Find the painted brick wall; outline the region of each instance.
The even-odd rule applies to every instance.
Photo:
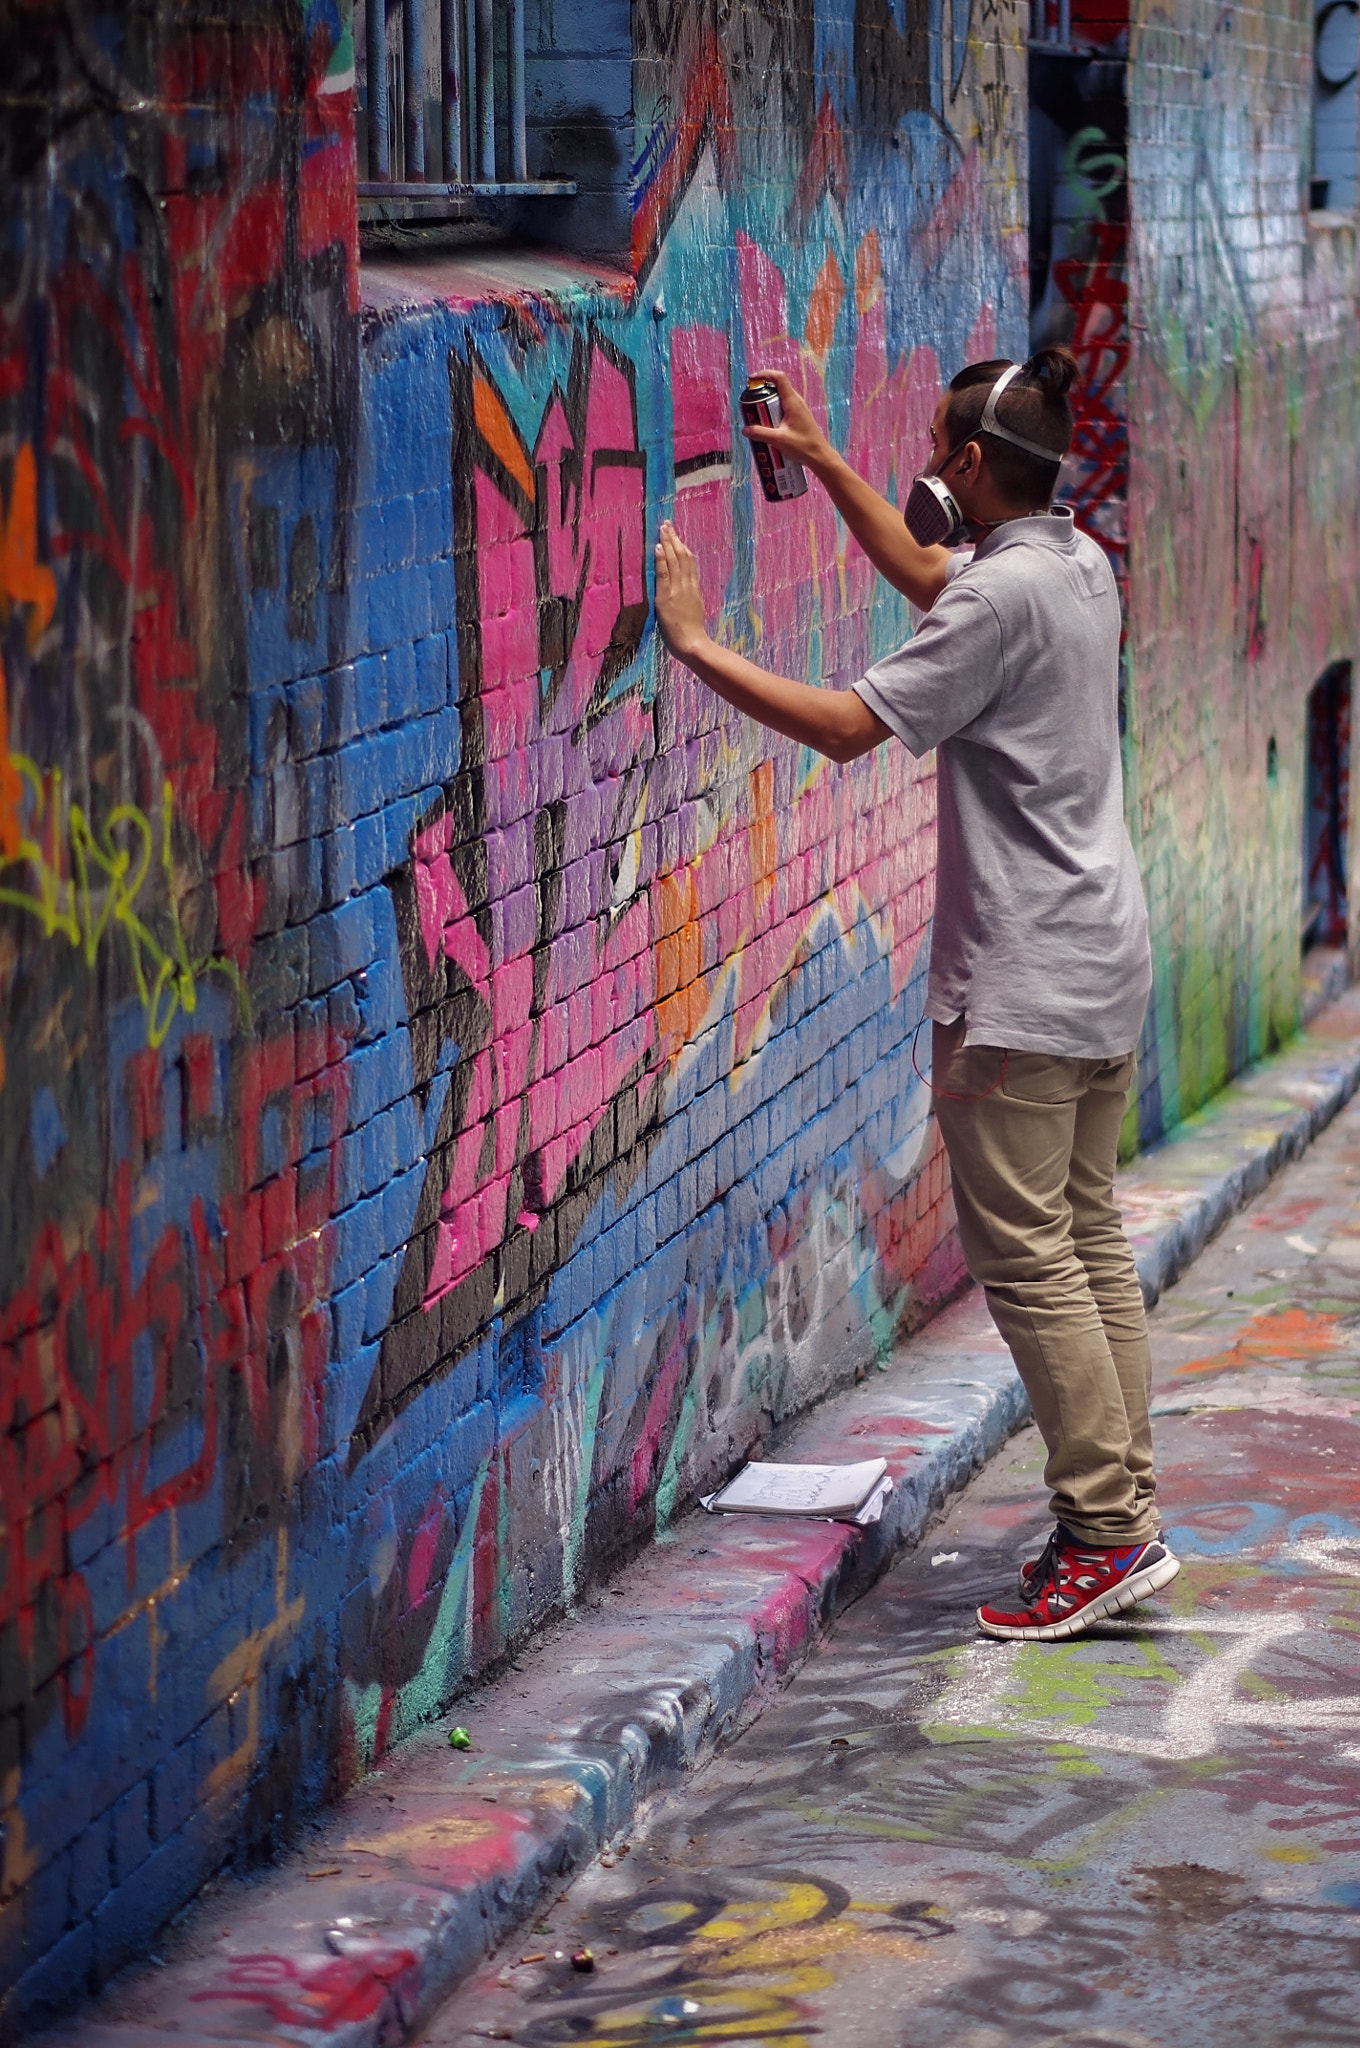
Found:
[[[932,899],[933,782],[895,748],[844,771],[758,739],[661,657],[647,611],[650,546],[667,511],[695,539],[723,635],[796,673],[847,680],[909,629],[815,498],[777,512],[755,497],[732,412],[748,366],[787,365],[858,462],[888,486],[914,469],[943,369],[1025,337],[1024,74],[1018,13],[955,7],[946,36],[887,0],[806,9],[639,7],[633,77],[631,271],[408,288],[356,267],[349,41],[336,6],[41,3],[0,25],[4,215],[0,336],[0,1239],[0,1980],[7,2026],[38,2018],[116,1968],[224,1857],[267,1851],[313,1806],[720,1475],[783,1416],[875,1360],[958,1279],[942,1156],[911,1061]]]
[[[1354,659],[1357,644],[1356,231],[1353,217],[1308,214],[1313,78],[1311,14],[1305,5],[1217,13],[1191,4],[1154,15],[1107,0],[1074,0],[1074,52],[1030,51],[1032,341],[1068,340],[1082,363],[1077,432],[1066,487],[1082,523],[1106,545],[1126,596],[1126,794],[1151,914],[1155,977],[1127,1146],[1155,1139],[1293,1030],[1298,1008],[1307,694],[1329,663]]]
[[[1328,663],[1360,653],[1356,597],[1360,358],[1356,342],[1356,231],[1353,219],[1308,219],[1313,24],[1306,0],[1225,11],[1185,0],[1155,12],[1135,6],[1131,33],[1129,171],[1134,307],[1129,376],[1129,799],[1152,917],[1155,983],[1144,1048],[1138,1123],[1146,1139],[1191,1112],[1229,1076],[1291,1032],[1297,1012],[1306,693]]]
[[[333,1223],[355,1171],[347,1139],[375,1091],[348,1068],[382,999],[380,966],[363,996],[346,974],[373,959],[370,906],[352,893],[359,692],[347,595],[359,400],[351,61],[335,7],[151,5],[27,6],[0,14],[0,1181],[0,1973],[7,2027],[76,1992],[138,1946],[240,1838],[264,1838],[334,1777],[341,1727],[328,1647],[346,1584],[333,1544],[343,1511],[330,1483]]]

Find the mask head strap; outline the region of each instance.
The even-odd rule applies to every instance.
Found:
[[[1023,365],[1011,364],[998,378],[989,392],[977,431],[995,436],[1055,466],[1063,459],[1050,448],[1045,448],[1013,432],[997,420],[996,409],[999,397],[1023,371]]]

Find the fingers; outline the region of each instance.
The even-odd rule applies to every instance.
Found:
[[[785,420],[780,426],[774,427],[744,425],[743,430],[747,437],[765,440],[772,440],[784,432],[788,424],[787,416],[791,402],[796,406],[800,401],[798,394],[787,374],[776,370],[760,370],[752,372],[752,377],[774,384],[778,392]]]
[[[664,559],[669,570],[677,571],[682,563],[693,562],[697,559],[681,538],[671,520],[664,520],[660,528],[656,554]]]
[[[701,644],[705,636],[705,613],[696,558],[680,537],[671,520],[664,520],[660,526],[655,551],[656,584],[655,588],[656,616],[662,639],[672,654],[683,661],[689,659],[689,651]]]
[[[680,600],[693,588],[698,588],[697,559],[680,537],[671,521],[662,521],[655,550],[655,564],[658,592],[663,598]]]

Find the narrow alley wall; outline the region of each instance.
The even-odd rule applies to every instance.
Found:
[[[790,671],[845,681],[908,630],[813,494],[791,513],[754,494],[734,400],[749,367],[787,366],[874,480],[891,486],[915,469],[941,378],[972,354],[1024,351],[1023,24],[1013,8],[958,0],[940,25],[887,0],[786,11],[651,4],[636,10],[632,276],[467,288],[413,307],[356,270],[351,40],[334,0],[215,7],[36,1],[0,26],[5,282],[0,302],[0,1484],[0,1978],[7,2027],[38,2019],[107,1975],[227,1856],[262,1850],[736,1462],[783,1415],[876,1359],[960,1278],[938,1141],[912,1061],[933,887],[933,782],[897,748],[843,770],[757,738],[662,658],[648,616],[650,547],[667,512],[697,544],[723,636]]]
[[[1143,1049],[1139,1126],[1145,1140],[1173,1124],[1293,1029],[1298,1007],[1307,693],[1332,661],[1354,661],[1360,648],[1356,595],[1360,496],[1360,355],[1356,334],[1355,216],[1309,211],[1313,82],[1313,9],[1302,0],[1226,9],[1180,0],[1154,11],[1135,5],[1130,35],[1129,197],[1132,243],[1132,320],[1128,339],[1129,527],[1128,767],[1130,811],[1152,918],[1155,982]]]

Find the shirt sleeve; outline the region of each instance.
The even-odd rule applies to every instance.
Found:
[[[991,604],[978,593],[951,581],[922,622],[912,640],[876,664],[853,686],[856,692],[918,758],[968,726],[999,699],[1005,682],[1000,626]]]

